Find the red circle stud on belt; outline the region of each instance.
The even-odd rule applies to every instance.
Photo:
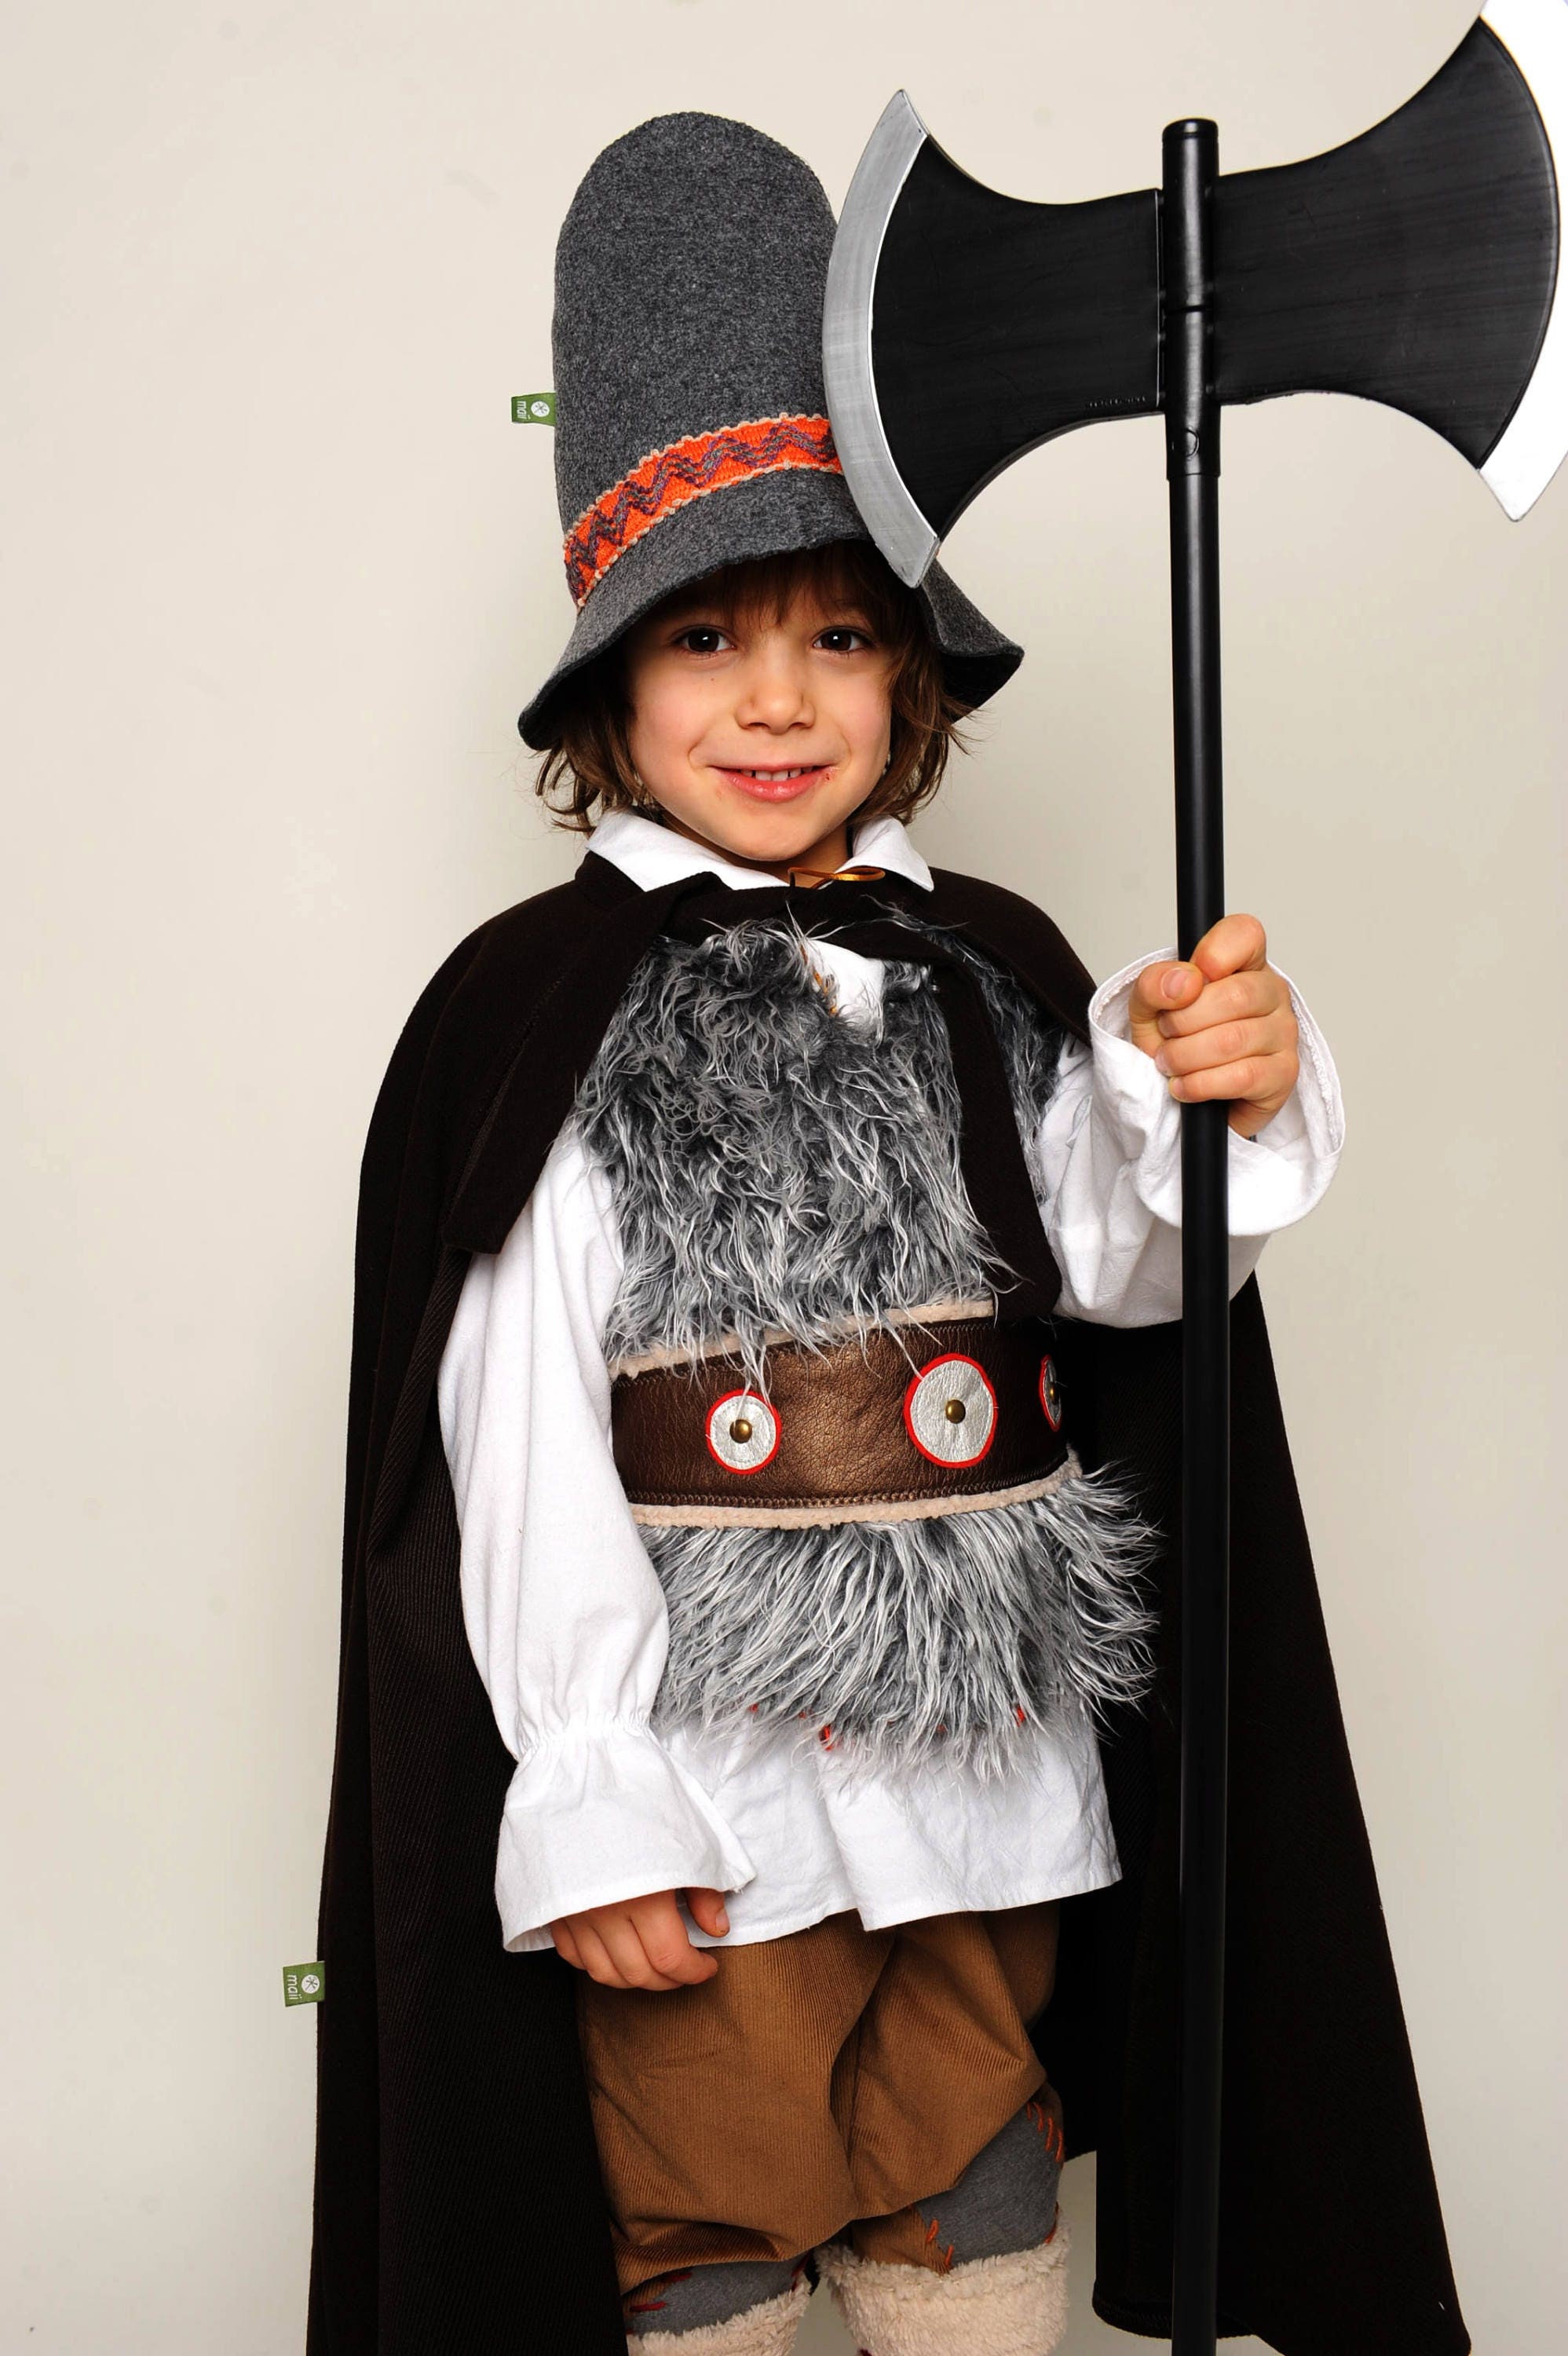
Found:
[[[725,1395],[708,1411],[705,1438],[711,1456],[729,1472],[740,1474],[754,1473],[771,1462],[778,1448],[781,1427],[775,1410],[755,1392],[741,1387]]]
[[[903,1402],[903,1421],[911,1440],[922,1455],[935,1463],[961,1469],[980,1462],[994,1440],[998,1412],[996,1392],[976,1359],[952,1352],[933,1360],[910,1382]]]

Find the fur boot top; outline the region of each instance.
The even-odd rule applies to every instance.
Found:
[[[827,2244],[816,2253],[817,2262],[861,2356],[1052,2356],[1065,2335],[1068,2319],[1068,2229],[1061,2213],[1049,2240],[1032,2250],[959,2263],[944,2273],[912,2265],[886,2264],[861,2258],[843,2243]]]

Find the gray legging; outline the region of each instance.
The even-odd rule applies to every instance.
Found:
[[[1054,2226],[1061,2161],[1038,2123],[1039,2104],[1027,2104],[976,2154],[948,2191],[916,2204],[935,2220],[944,2251],[951,2250],[951,2265],[1039,2247]],[[730,2319],[789,2291],[810,2254],[804,2253],[793,2260],[727,2262],[699,2266],[651,2281],[635,2297],[626,2328],[637,2338],[653,2331],[681,2333]]]

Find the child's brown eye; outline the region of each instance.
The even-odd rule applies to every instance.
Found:
[[[693,626],[680,634],[676,643],[699,655],[718,652],[727,635],[715,626]]]
[[[824,645],[827,650],[832,652],[848,652],[856,650],[849,641],[858,641],[860,647],[869,647],[872,642],[868,633],[851,626],[836,626],[819,634],[818,643]]]

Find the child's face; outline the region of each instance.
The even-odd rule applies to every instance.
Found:
[[[741,611],[704,595],[700,584],[649,615],[628,637],[624,659],[631,715],[627,735],[636,772],[673,824],[743,861],[779,869],[818,851],[842,859],[846,820],[874,789],[890,754],[891,658],[873,638],[866,616],[853,605],[824,604],[822,590],[801,588],[780,617],[766,610]]]

